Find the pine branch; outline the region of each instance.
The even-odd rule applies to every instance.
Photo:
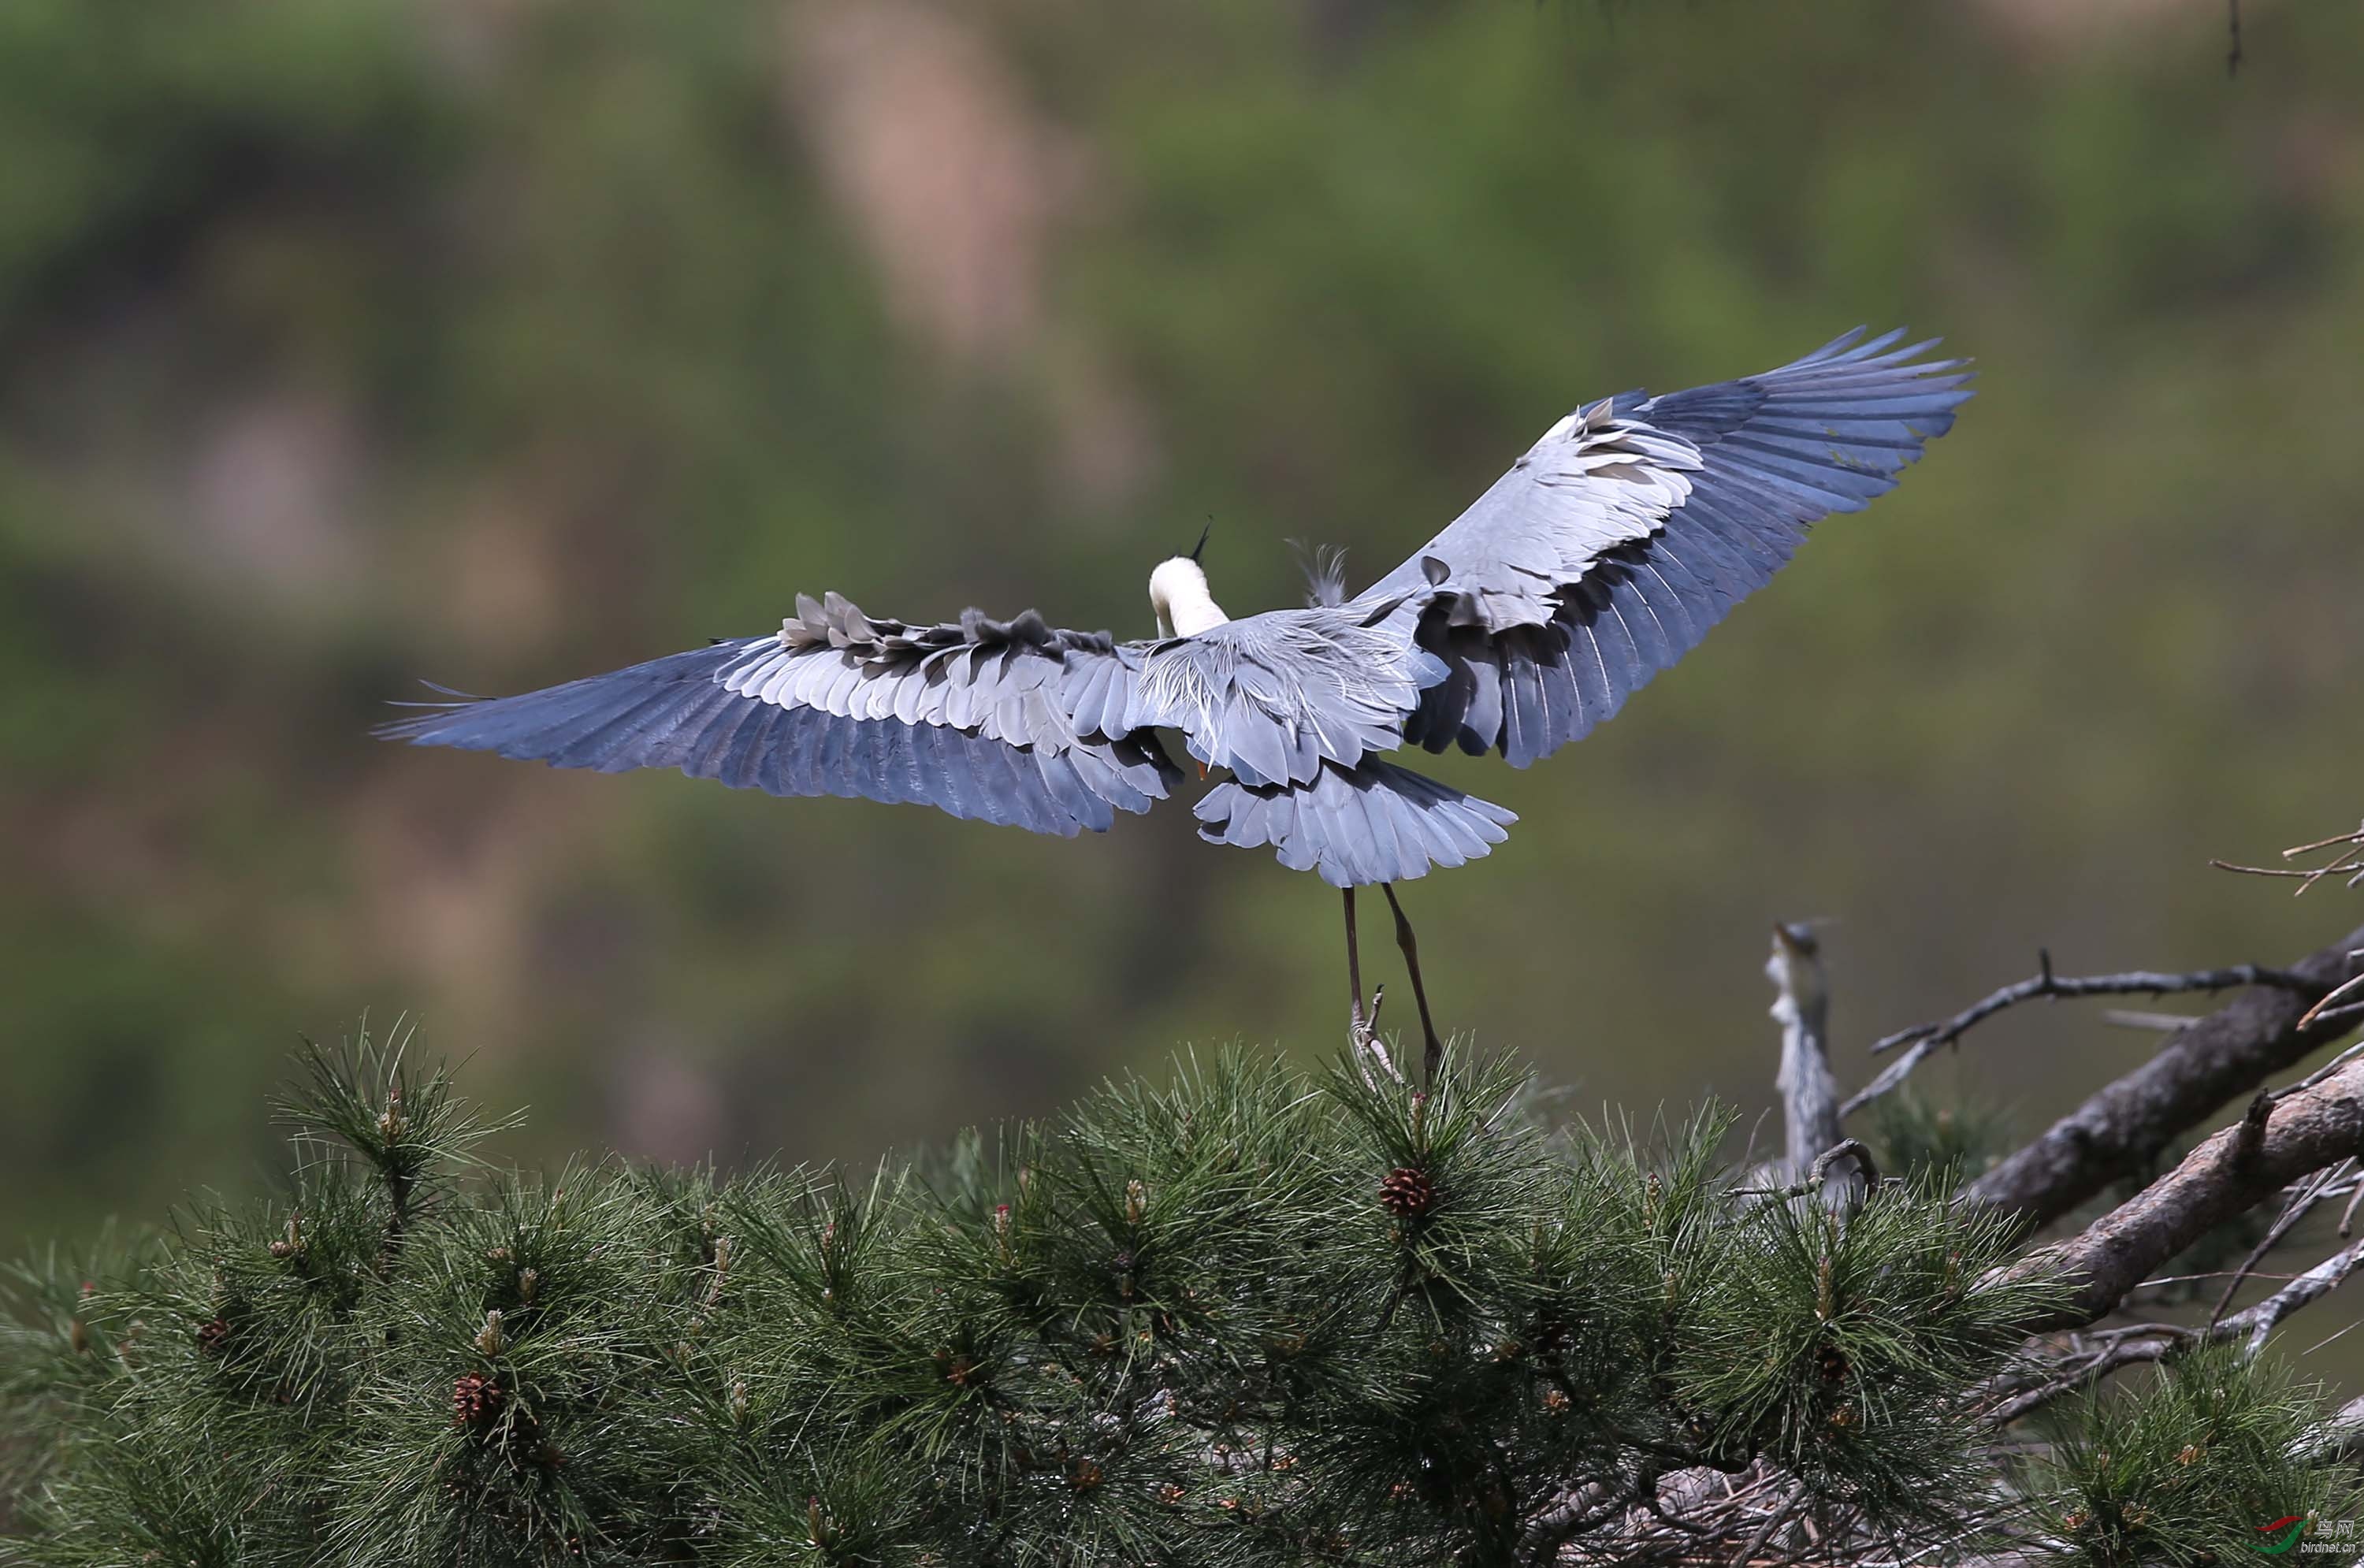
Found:
[[[2045,1558],[2101,1564],[2232,1562],[2271,1544],[2258,1533],[2259,1523],[2282,1516],[2277,1529],[2304,1519],[2338,1518],[2354,1507],[2355,1483],[2303,1451],[2318,1418],[2315,1401],[2284,1367],[2245,1358],[2237,1346],[2218,1342],[2195,1345],[2131,1385],[2093,1393],[2054,1415],[2049,1440],[2023,1469],[2027,1540]]]
[[[1917,1561],[1999,1551],[2015,1537],[1988,1405],[2039,1408],[2140,1359],[2174,1366],[2214,1349],[2207,1335],[2081,1333],[2048,1372],[2006,1376],[2030,1328],[2077,1323],[2188,1236],[2345,1159],[2364,1127],[2364,1062],[2343,1062],[2252,1109],[2184,1192],[2173,1179],[2036,1264],[2011,1260],[2012,1216],[1956,1196],[1924,1170],[1883,1182],[1863,1144],[1841,1138],[1807,1162],[1804,1191],[1859,1171],[1861,1203],[1761,1202],[1726,1161],[1729,1112],[1650,1128],[1547,1129],[1516,1065],[1446,1058],[1433,1094],[1365,1075],[1350,1053],[1317,1080],[1242,1054],[1179,1063],[1169,1082],[1113,1084],[1054,1122],[980,1135],[858,1182],[811,1171],[741,1177],[580,1164],[548,1180],[485,1167],[445,1075],[368,1043],[307,1062],[295,1185],[268,1205],[194,1212],[150,1254],[19,1293],[0,1409],[40,1458],[6,1494],[27,1509],[25,1557],[64,1565],[152,1560],[301,1568],[333,1560],[521,1564],[1129,1561],[1176,1568],[1443,1568],[1458,1562]],[[2343,1252],[2214,1329],[2247,1353],[2356,1263]],[[2290,1416],[2251,1362],[2234,1358],[2217,1378],[2263,1422]],[[2301,1486],[2252,1452],[2224,1485]],[[2317,1176],[2292,1208],[2340,1196],[2346,1177]],[[2097,1497],[2119,1482],[2094,1471],[2061,1482]]]
[[[1547,1562],[1567,1549],[1642,1562],[1792,1540],[1767,1511],[1792,1508],[1831,1542],[1931,1541],[1957,1535],[1991,1482],[1961,1394],[1987,1375],[2050,1286],[2004,1279],[2001,1222],[1909,1183],[1879,1184],[1853,1215],[1745,1201],[1718,1151],[1733,1119],[1548,1135],[1514,1065],[1447,1061],[1434,1095],[1364,1078],[1348,1059],[1316,1084],[1268,1061],[1183,1062],[1170,1083],[1113,1084],[1054,1124],[981,1137],[860,1184],[809,1172],[745,1177],[575,1166],[547,1181],[463,1162],[469,1119],[432,1073],[370,1047],[309,1059],[307,1087],[283,1108],[305,1134],[296,1188],[271,1205],[193,1215],[151,1259],[117,1263],[93,1286],[21,1302],[17,1339],[35,1373],[0,1384],[0,1405],[48,1457],[25,1490],[30,1556],[63,1564],[155,1559],[308,1568],[322,1561],[526,1563],[1121,1560],[1197,1568]],[[1669,1484],[1686,1473],[1739,1478],[1709,1490]]]

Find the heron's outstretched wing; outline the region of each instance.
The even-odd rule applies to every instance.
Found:
[[[1567,417],[1442,534],[1355,602],[1377,606],[1397,598],[1420,646],[1444,661],[1447,678],[1425,688],[1405,738],[1436,752],[1454,743],[1475,754],[1495,749],[1522,768],[1607,719],[1633,692],[1689,651],[1729,609],[1786,562],[1812,522],[1833,512],[1857,510],[1888,489],[1969,396],[1961,360],[1917,361],[1929,343],[1896,349],[1901,331],[1865,340],[1860,328],[1793,363],[1762,374],[1658,397],[1627,393]]]
[[[1031,611],[1005,624],[971,610],[957,623],[921,627],[868,616],[834,593],[823,604],[803,597],[778,634],[727,640],[598,676],[510,697],[453,703],[380,728],[382,737],[610,772],[661,766],[780,795],[836,795],[932,805],[953,815],[1066,836],[1111,827],[1115,809],[1144,813],[1178,775],[1153,737],[1126,728],[1138,657],[1104,635],[1054,629]]]

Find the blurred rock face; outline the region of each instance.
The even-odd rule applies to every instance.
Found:
[[[260,395],[225,407],[200,439],[182,500],[202,565],[289,597],[351,593],[368,555],[369,532],[355,512],[365,497],[359,469],[363,434],[351,409],[325,395],[281,392]]]
[[[2054,0],[1975,0],[1975,8],[2002,37],[2033,52],[2057,57],[2096,49],[2137,47],[2199,17],[2223,25],[2228,11],[2222,0],[2083,0],[2078,4],[2060,4]],[[2247,13],[2265,11],[2274,0],[2241,0]]]
[[[1099,195],[1087,139],[1054,121],[1031,102],[994,36],[959,10],[907,0],[798,0],[783,13],[784,98],[793,128],[871,256],[888,307],[909,338],[958,370],[1040,384],[1056,431],[1061,474],[1087,506],[1112,507],[1135,496],[1156,463],[1156,439],[1149,414],[1097,349],[1088,324],[1063,318],[1052,303],[1053,261],[1067,228]]]
[[[887,301],[904,328],[953,359],[1005,364],[1031,350],[1043,323],[1046,266],[1056,224],[1070,211],[1080,191],[1084,164],[1079,144],[1033,109],[988,37],[950,11],[909,0],[808,0],[787,7],[783,32],[790,115],[875,260]]]

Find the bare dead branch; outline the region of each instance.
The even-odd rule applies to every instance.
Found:
[[[1925,1060],[1942,1047],[1954,1044],[1971,1029],[1990,1017],[2026,1001],[2114,995],[2163,995],[2197,992],[2211,993],[2245,986],[2274,986],[2320,995],[2320,989],[2293,973],[2249,964],[2179,973],[2140,972],[2065,978],[2055,975],[2048,950],[2039,950],[2039,974],[1997,990],[1950,1018],[1916,1026],[1882,1038],[1870,1048],[1877,1055],[1908,1045],[1910,1049],[1841,1107],[1843,1118],[1895,1089]]]
[[[2355,1019],[2343,1009],[2303,1021],[2316,1000],[2359,972],[2355,950],[2364,947],[2364,930],[2358,930],[2274,973],[2289,976],[2293,984],[2258,984],[2168,1039],[2151,1060],[2097,1092],[2073,1112],[1972,1183],[1964,1196],[2018,1214],[2030,1228],[2053,1220],[2158,1156],[2170,1140],[2238,1095],[2339,1037]],[[2291,1094],[2295,1098],[2332,1083],[2326,1078]]]
[[[1827,1149],[1814,1160],[1808,1173],[1807,1181],[1811,1186],[1819,1186],[1826,1180],[1831,1165],[1840,1158],[1852,1158],[1864,1183],[1868,1185],[1877,1185],[1880,1179],[1879,1169],[1869,1149],[1860,1141],[1850,1138],[1843,1140]]]
[[[1768,1511],[1732,1561],[1735,1564],[1747,1564],[1755,1562],[1783,1522],[1803,1498],[1803,1486],[1792,1486],[1774,1508]]]
[[[2148,1010],[2128,1009],[2105,1009],[2101,1016],[2102,1021],[2110,1026],[2164,1033],[2175,1033],[2196,1020],[2196,1016]]]
[[[1819,944],[1810,927],[1799,923],[1775,926],[1766,973],[1778,990],[1771,1014],[1783,1028],[1783,1051],[1777,1084],[1783,1095],[1787,1122],[1787,1162],[1791,1176],[1801,1174],[1811,1160],[1838,1140],[1835,1084],[1825,1058],[1827,993]]]
[[[1972,1396],[1972,1401],[1996,1427],[2007,1426],[2065,1396],[2086,1390],[2124,1367],[2163,1361],[2185,1343],[2199,1340],[2202,1333],[2175,1324],[2143,1322],[2115,1329],[2062,1335],[2054,1347],[2014,1371],[1998,1376]]]
[[[2091,1351],[2075,1356],[2054,1378],[2006,1398],[1988,1410],[1988,1418],[1999,1426],[2007,1425],[2067,1395],[2089,1387],[2115,1372],[2131,1365],[2159,1362],[2195,1335],[2170,1325],[2142,1325],[2151,1337],[2124,1337]]]
[[[2364,1457],[2364,1396],[2348,1401],[2313,1429],[2296,1445],[2294,1456],[2304,1462],[2326,1463],[2343,1458]]]
[[[1521,1540],[1521,1553],[1530,1563],[1545,1564],[1552,1563],[1568,1540],[1630,1503],[1635,1487],[1617,1488],[1598,1480],[1562,1489],[1526,1526]]]
[[[1842,1158],[1852,1160],[1854,1169],[1841,1178],[1844,1185],[1834,1196],[1834,1207],[1843,1207],[1850,1214],[1859,1206],[1863,1194],[1879,1184],[1879,1168],[1868,1148],[1857,1140],[1844,1138],[1813,1160],[1804,1178],[1781,1187],[1745,1187],[1738,1189],[1736,1195],[1784,1203],[1823,1191],[1831,1178],[1831,1167]]]
[[[2233,1273],[2210,1317],[2209,1326],[2213,1330],[2225,1317],[2244,1284],[2266,1256],[2286,1238],[2292,1229],[2332,1190],[2334,1184],[2348,1172],[2354,1162],[2346,1159],[2302,1182],[2290,1195],[2281,1213]]]
[[[2355,1154],[2364,1144],[2364,1064],[2352,1063],[2322,1083],[2245,1115],[2241,1123],[2213,1135],[2171,1172],[2073,1237],[2037,1250],[2001,1271],[2004,1278],[2059,1279],[2070,1286],[2068,1297],[2027,1326],[2031,1332],[2083,1326],[2110,1312],[2136,1284],[2202,1235],[2252,1207],[2295,1181]],[[2225,1323],[2247,1320],[2247,1314],[2236,1314]]]
[[[2013,1422],[2064,1396],[2089,1387],[2125,1367],[2166,1360],[2191,1346],[2208,1341],[2240,1340],[2244,1357],[2254,1360],[2283,1319],[2337,1287],[2364,1260],[2364,1242],[2349,1246],[2286,1283],[2280,1290],[2242,1312],[2215,1318],[2201,1330],[2167,1323],[2136,1324],[2092,1334],[2072,1334],[2044,1376],[2032,1380],[2023,1376],[1990,1388],[1990,1396],[2000,1396],[1987,1409],[1988,1418],[1999,1426]]]
[[[2302,884],[2293,893],[2301,895],[2318,882],[2331,876],[2345,876],[2350,887],[2364,884],[2364,825],[2358,829],[2282,851],[2282,859],[2289,860],[2329,851],[2333,852],[2323,864],[2308,869],[2259,867],[2212,859],[2209,863],[2215,868],[2242,874],[2294,879]]]
[[[2066,978],[2055,974],[2049,950],[2039,950],[2039,974],[2001,988],[1949,1019],[1915,1026],[1883,1038],[1870,1048],[1873,1054],[1883,1054],[1904,1045],[1924,1043],[1938,1046],[1952,1043],[1985,1018],[2033,998],[2059,999],[2105,995],[2164,995],[2194,992],[2215,992],[2245,986],[2268,985],[2315,993],[2321,989],[2292,972],[2246,963],[2215,969],[2181,973],[2137,972]]]
[[[2279,1324],[2293,1312],[2329,1293],[2346,1280],[2364,1258],[2364,1243],[2353,1243],[2292,1280],[2270,1296],[2212,1327],[2215,1337],[2247,1337],[2245,1354],[2254,1359]]]
[[[2300,881],[2303,885],[2294,891],[2294,895],[2304,892],[2317,882],[2333,875],[2344,875],[2349,887],[2364,884],[2364,855],[2352,859],[2343,857],[2336,862],[2311,869],[2282,868],[2257,866],[2213,858],[2207,862],[2212,868],[2245,875]]]
[[[2055,972],[2049,949],[2039,949],[2037,975],[2000,988],[1950,1018],[1916,1025],[1881,1038],[1870,1047],[1871,1054],[1885,1054],[1904,1045],[1949,1045],[1987,1018],[2012,1006],[2033,999],[2067,999],[2102,995],[2146,995],[2154,996],[2188,992],[2213,992],[2256,984],[2299,985],[2287,973],[2248,963],[2180,973],[2140,971],[2090,976],[2059,977]]]
[[[2358,994],[2359,987],[2364,987],[2364,974],[2359,974],[2336,988],[2316,1002],[2302,1018],[2302,1026],[2309,1024],[2347,1002]]]
[[[2330,1077],[2364,1051],[2364,1041],[2358,1041],[2342,1050],[2301,1081],[2273,1091],[2278,1098],[2308,1089]],[[2310,1009],[2301,1019],[2301,1027],[2305,1028],[2339,1023],[2339,1029],[2326,1029],[2326,1034],[2336,1034],[2358,1021],[2364,1008],[2342,1007],[2336,1015],[2318,1008]],[[2352,955],[2364,961],[2364,954]]]
[[[1775,1183],[1797,1183],[1790,1197],[1823,1188],[1832,1160],[1843,1150],[1856,1151],[1856,1167],[1829,1188],[1834,1207],[1855,1207],[1877,1178],[1864,1146],[1839,1134],[1839,1083],[1830,1071],[1830,1051],[1825,1044],[1830,1019],[1830,984],[1823,973],[1823,949],[1810,924],[1773,926],[1773,955],[1766,959],[1766,978],[1773,982],[1773,1018],[1780,1026],[1780,1070],[1772,1080],[1782,1099],[1782,1159]]]

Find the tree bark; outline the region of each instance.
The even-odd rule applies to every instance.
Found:
[[[1784,1106],[1785,1145],[1781,1179],[1786,1182],[1802,1181],[1817,1159],[1842,1140],[1837,1084],[1826,1059],[1827,992],[1818,942],[1807,925],[1776,926],[1766,973],[1778,990],[1770,1014],[1783,1030],[1782,1052],[1776,1084]]]
[[[2075,1236],[2035,1251],[2002,1270],[2005,1277],[2062,1279],[2071,1287],[2068,1299],[2024,1326],[2031,1333],[2083,1326],[2109,1314],[2134,1286],[2196,1240],[2312,1172],[2364,1151],[2364,1062],[2357,1062],[2274,1104],[2260,1095],[2239,1123],[2209,1138],[2173,1171]]]
[[[2358,971],[2354,951],[2364,948],[2364,928],[2288,967],[2314,984],[2309,990],[2256,987],[2178,1032],[2148,1062],[2106,1086],[2031,1143],[2001,1162],[1966,1188],[1965,1198],[2013,1212],[2031,1229],[2056,1218],[2157,1157],[2176,1136],[2353,1027],[2353,1020],[2335,1016],[2300,1028],[2300,1020],[2315,1002]]]

